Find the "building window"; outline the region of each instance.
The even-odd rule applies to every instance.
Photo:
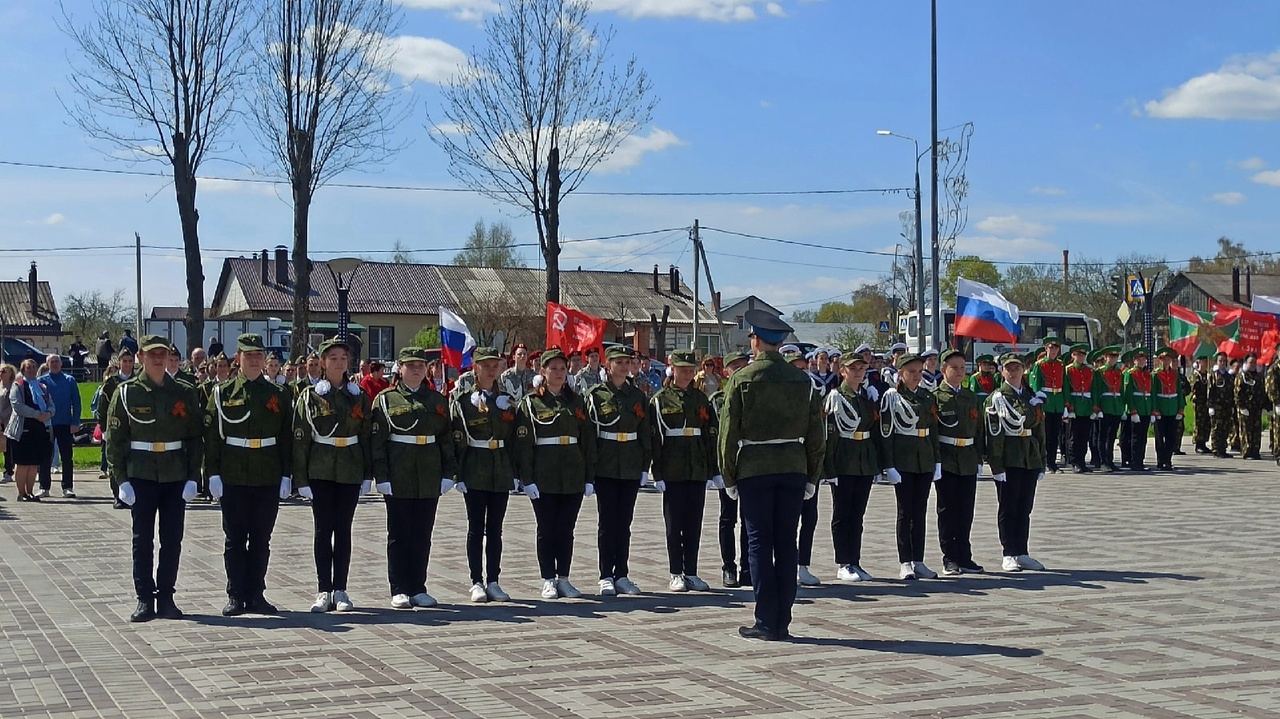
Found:
[[[389,361],[395,359],[394,340],[394,328],[389,326],[369,326],[368,358]]]
[[[738,330],[742,330],[746,329],[744,320],[744,316],[737,316],[736,318]]]

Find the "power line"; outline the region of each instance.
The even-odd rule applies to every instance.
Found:
[[[700,228],[707,231],[717,232],[728,235],[795,246],[851,253],[881,256],[895,257],[895,252],[889,252],[858,249],[777,238],[733,231],[707,226]]]

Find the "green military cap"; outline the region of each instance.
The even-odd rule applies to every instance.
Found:
[[[238,335],[237,342],[237,351],[246,352],[265,351],[265,347],[261,335],[252,333],[247,333]]]
[[[473,351],[472,356],[473,362],[478,362],[488,360],[492,360],[501,359],[497,349],[491,346],[476,347]]]
[[[908,353],[901,356],[895,361],[895,368],[901,370],[907,365],[914,362],[924,362],[920,355]]]
[[[1029,366],[1033,364],[1041,358],[1044,354],[1044,349],[1030,351],[1023,356],[1023,364]]]
[[[735,362],[744,361],[749,361],[750,357],[748,354],[740,351],[731,351],[724,356],[722,365],[727,366]]]
[[[1070,346],[1070,352],[1074,354],[1076,352],[1083,352],[1087,353],[1090,349],[1088,343],[1077,343]]]
[[[955,356],[964,357],[964,353],[959,350],[955,349],[948,349],[940,354],[940,362],[944,363],[950,358]]]
[[[122,348],[117,352],[116,357],[117,360],[125,356],[133,357],[134,353],[128,348]]]
[[[156,349],[162,349],[171,350],[171,342],[166,338],[157,334],[149,334],[143,336],[139,345],[139,351],[146,352]]]
[[[1148,355],[1143,347],[1135,347],[1126,352],[1122,356],[1122,360],[1127,364],[1132,362],[1135,357],[1140,356],[1146,357]]]
[[[992,363],[996,362],[994,356],[990,354],[982,354],[978,355],[975,361],[978,363],[988,362]]]
[[[331,338],[321,343],[318,349],[318,356],[322,356],[327,353],[330,349],[337,348],[346,349],[349,353],[350,349],[350,345],[344,340],[339,338]]]
[[[225,354],[221,352],[206,361],[205,365],[215,365],[219,362],[226,362],[230,363],[229,358]]]
[[[1253,352],[1249,352],[1244,355],[1243,360],[1253,359],[1257,359],[1258,355]],[[1173,350],[1168,350],[1171,352]],[[1164,348],[1167,349],[1169,348]]]
[[[1016,363],[1025,365],[1024,357],[1015,352],[1008,352],[1001,355],[999,359],[999,363],[1001,367],[1007,366],[1009,364]]]
[[[867,364],[868,362],[862,354],[856,353],[850,353],[846,356],[842,356],[841,361],[841,367],[850,367],[857,363]]]
[[[697,365],[693,350],[676,350],[671,353],[671,365],[674,367],[696,367]]]
[[[606,361],[623,360],[631,360],[634,356],[634,351],[623,345],[611,345],[606,351]]]
[[[565,355],[558,347],[552,347],[541,352],[538,356],[540,359],[541,366],[546,366],[551,360],[558,359],[568,362]]]
[[[1102,348],[1099,350],[1100,354],[1104,356],[1111,355],[1120,355],[1122,350],[1120,346],[1113,345]]]
[[[1042,346],[1046,347],[1052,344],[1062,345],[1060,338],[1053,336],[1046,336],[1042,341]]]
[[[1169,347],[1165,346],[1157,349],[1155,354],[1158,356],[1165,356],[1173,358],[1177,358],[1177,352]],[[1250,355],[1246,355],[1246,359],[1247,357]]]
[[[428,354],[426,349],[418,347],[406,347],[399,350],[397,361],[402,364],[409,362],[426,362],[430,361]],[[475,357],[473,352],[473,361]]]
[[[1089,351],[1087,355],[1087,362],[1091,364],[1096,363],[1101,356],[1103,348],[1100,348]]]
[[[320,352],[312,352],[305,357],[306,361],[313,359],[320,360]]]

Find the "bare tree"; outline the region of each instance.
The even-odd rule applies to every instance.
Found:
[[[310,265],[308,253],[308,215],[316,190],[340,173],[366,164],[383,162],[401,148],[388,142],[389,132],[404,116],[389,69],[394,54],[389,35],[397,29],[401,15],[393,0],[273,0],[264,15],[259,46],[257,96],[250,105],[258,137],[289,182],[293,207],[293,258],[295,274],[293,312],[292,355],[303,356],[309,327]]]
[[[577,189],[596,165],[611,155],[623,140],[648,123],[657,100],[652,97],[650,81],[632,57],[620,72],[610,65],[613,30],[586,26],[590,0],[505,0],[502,10],[485,21],[487,45],[474,52],[468,66],[442,88],[444,123],[435,123],[428,134],[449,156],[451,174],[465,185],[497,200],[515,205],[533,214],[546,267],[548,301],[559,302],[560,206],[562,199]]]
[[[531,314],[526,306],[504,291],[475,293],[460,309],[476,339],[477,345],[496,345],[500,339],[504,345],[515,341],[522,341],[531,346],[542,346],[545,335],[545,324],[541,315]]]
[[[90,20],[80,24],[63,5],[61,25],[77,51],[68,80],[77,97],[64,103],[69,115],[90,136],[137,160],[165,161],[171,168],[186,258],[187,312],[184,322],[190,347],[198,346],[204,331],[204,280],[198,235],[197,174],[203,161],[218,149],[220,137],[233,125],[233,105],[244,70],[254,17],[251,0],[94,0]]]
[[[525,263],[515,250],[515,236],[509,225],[504,222],[498,222],[488,226],[487,230],[483,220],[478,220],[464,245],[464,249],[455,255],[452,264],[460,266],[501,268],[512,267],[525,267]]]

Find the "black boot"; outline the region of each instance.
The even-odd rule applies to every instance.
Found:
[[[229,597],[228,602],[221,611],[222,616],[230,617],[240,615],[244,613],[246,609],[245,602],[235,597]]]
[[[722,570],[722,585],[727,588],[738,588],[740,585],[737,576],[737,571],[730,569]]]
[[[278,608],[272,604],[262,595],[259,595],[250,599],[245,605],[245,610],[250,613],[266,615],[273,615],[278,614]]]
[[[161,618],[168,619],[182,619],[185,615],[176,605],[173,599],[172,595],[157,595],[156,602],[156,610],[155,615]]]
[[[130,616],[130,622],[140,623],[149,621],[155,618],[156,614],[154,608],[154,602],[139,600],[136,608]]]

